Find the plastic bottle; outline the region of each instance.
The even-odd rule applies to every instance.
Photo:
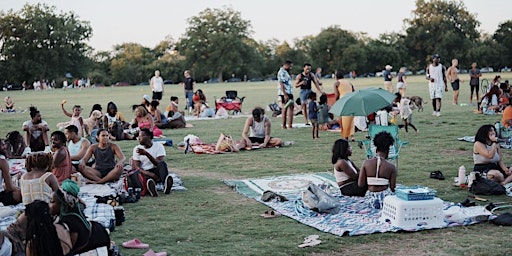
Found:
[[[459,168],[458,175],[458,185],[462,185],[465,184],[466,174],[466,170],[464,166],[465,165],[461,165]]]
[[[472,172],[470,172],[468,179],[468,187],[472,187],[471,186],[473,182],[476,178],[476,174],[473,170]]]

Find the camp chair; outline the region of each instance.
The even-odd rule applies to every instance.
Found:
[[[241,113],[242,104],[245,98],[246,97],[238,97],[237,93],[238,92],[233,90],[229,90],[225,92],[226,96],[222,97],[219,99],[215,98],[216,110],[217,110],[222,107],[228,111],[232,111],[233,114],[240,113]]]
[[[376,156],[376,148],[373,144],[373,140],[375,136],[379,133],[384,131],[390,133],[394,140],[394,144],[390,147],[390,151],[387,159],[395,160],[397,169],[398,169],[398,159],[400,151],[402,146],[403,146],[409,143],[406,141],[401,141],[398,136],[398,126],[394,125],[385,126],[373,125],[369,125],[368,130],[368,140],[360,141],[360,145],[362,145],[366,153],[368,159]]]

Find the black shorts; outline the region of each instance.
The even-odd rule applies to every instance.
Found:
[[[341,194],[345,196],[355,196],[364,197],[366,193],[367,189],[367,186],[361,187],[358,186],[358,182],[357,181],[353,181],[351,182],[350,182],[341,186],[340,189]]]
[[[459,90],[460,84],[460,83],[459,79],[456,79],[455,81],[451,83],[452,89],[455,91]]]
[[[152,97],[153,100],[161,100],[162,98],[162,92],[153,92]]]
[[[115,166],[110,168],[106,167],[108,168],[100,168],[96,167],[96,169],[99,173],[100,171],[100,177],[103,178],[107,176],[109,172],[113,170],[115,167]]]
[[[283,105],[286,104],[284,97],[284,95],[279,95],[281,99],[281,101]],[[294,97],[293,98],[293,94],[287,94],[288,98],[293,101]]]
[[[257,143],[261,144],[264,143],[264,138],[254,137],[249,137],[249,138],[252,144],[253,143]]]
[[[8,205],[15,205],[18,203],[14,200],[13,196],[13,192],[11,191],[1,191],[0,194],[0,201],[3,205],[7,206]]]

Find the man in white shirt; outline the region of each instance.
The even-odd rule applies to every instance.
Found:
[[[169,194],[171,190],[173,183],[172,177],[169,175],[167,165],[165,161],[166,152],[164,146],[160,143],[153,143],[153,133],[147,128],[141,129],[138,137],[139,145],[135,146],[133,150],[132,163],[132,170],[139,171],[146,177],[147,183],[147,189],[151,196],[158,196],[157,190],[163,190],[165,194]]]
[[[74,125],[70,125],[65,128],[65,135],[68,142],[67,146],[70,154],[70,158],[73,166],[78,170],[78,166],[81,160],[86,153],[88,149],[91,144],[88,139],[86,139],[78,135],[78,128]],[[85,164],[91,167],[94,162],[94,158],[91,158],[88,163]]]

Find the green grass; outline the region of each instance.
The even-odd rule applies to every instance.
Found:
[[[387,255],[502,255],[511,254],[512,248],[509,241],[512,232],[506,227],[499,227],[489,223],[469,226],[408,233],[389,233],[350,237],[340,237],[321,232],[285,217],[270,219],[259,218],[259,214],[267,210],[265,206],[238,194],[226,186],[221,180],[236,179],[333,170],[330,163],[332,143],[339,138],[339,133],[321,132],[320,140],[312,141],[309,128],[285,130],[279,129],[280,119],[273,118],[273,136],[296,142],[292,147],[217,155],[204,155],[184,154],[179,149],[166,147],[169,167],[182,178],[189,191],[173,193],[156,198],[144,198],[138,203],[125,205],[127,221],[112,233],[113,240],[118,243],[137,237],[149,244],[156,251],[167,251],[169,255]],[[419,95],[427,102],[424,112],[414,112],[414,123],[420,130],[419,134],[400,132],[401,139],[410,142],[400,154],[398,182],[407,185],[419,184],[436,189],[441,199],[457,202],[465,200],[468,192],[452,185],[459,166],[463,164],[469,171],[472,167],[472,144],[456,141],[457,137],[475,134],[480,125],[497,122],[502,116],[486,116],[473,113],[474,106],[455,106],[451,104],[452,91],[445,94],[441,118],[433,117],[426,81],[423,76],[408,78],[407,95]],[[69,108],[76,103],[84,106],[84,115],[88,115],[92,104],[101,103],[105,109],[107,101],[115,101],[127,118],[132,116],[129,106],[140,102],[143,94],[150,94],[148,86],[127,87],[43,92],[9,92],[16,102],[16,107],[26,107],[34,103],[40,110],[44,118],[54,130],[56,123],[69,120],[60,111],[60,100],[67,99]],[[240,96],[246,96],[243,106],[243,112],[249,112],[255,105],[264,106],[276,100],[276,82],[258,82],[256,83],[198,84],[195,89],[202,88],[211,103],[214,96],[221,97],[226,90],[235,89]],[[192,122],[195,128],[163,131],[176,144],[188,134],[195,134],[206,142],[215,142],[221,131],[239,138],[243,124],[243,117],[224,120]],[[21,124],[30,117],[28,112],[21,114],[0,114],[1,135],[13,129],[21,130]],[[381,77],[351,80],[357,89],[383,86]],[[323,243],[315,247],[301,249],[297,247],[305,237],[312,234],[318,234]],[[178,95],[184,107],[183,89],[178,85],[167,85],[165,89],[165,105],[171,95]],[[463,76],[464,82],[461,86],[460,103],[467,103],[469,96],[468,78]],[[365,153],[354,144],[353,160],[360,166],[365,157]],[[135,141],[118,142],[127,157],[131,156]],[[440,169],[448,179],[442,181],[429,179],[429,172]],[[124,255],[140,255],[147,250],[120,249]],[[511,164],[512,151],[506,149],[503,154],[507,165]],[[327,92],[332,92],[333,80],[326,79],[323,86]],[[507,196],[487,197],[493,201],[512,202]],[[356,139],[363,139],[366,133],[356,133]],[[503,79],[512,79],[512,74],[505,73]],[[301,115],[294,122],[304,122]],[[492,74],[486,74],[487,79],[492,79]]]

